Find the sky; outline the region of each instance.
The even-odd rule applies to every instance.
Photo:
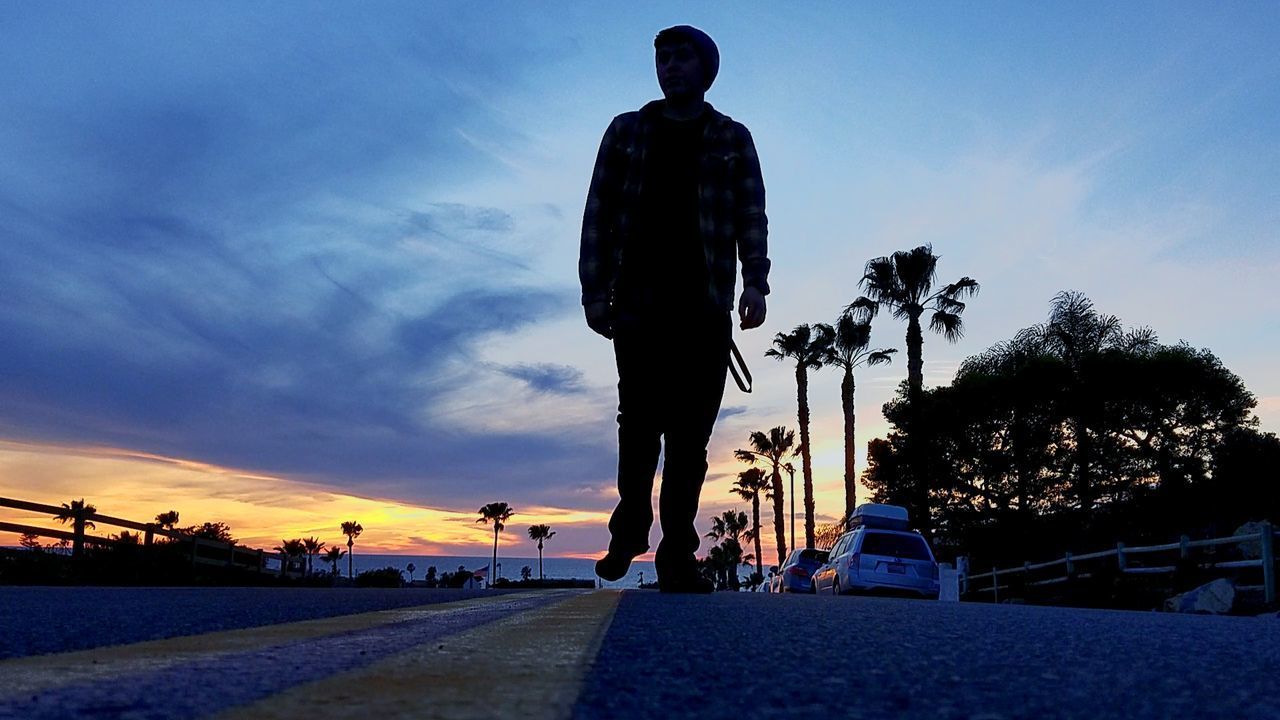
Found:
[[[757,381],[751,396],[729,386],[712,444],[701,518],[743,504],[728,492],[750,431],[796,422],[793,369],[762,356],[775,333],[834,318],[855,297],[866,260],[931,242],[943,283],[968,275],[982,283],[957,344],[925,336],[925,383],[947,384],[962,359],[1043,319],[1055,292],[1081,290],[1104,312],[1216,353],[1258,397],[1261,428],[1280,431],[1280,294],[1280,53],[1280,7],[1272,3],[699,3],[378,3],[318,6],[300,3],[82,3],[0,5],[0,451],[0,495],[55,504],[84,496],[104,513],[139,520],[176,508],[185,523],[224,520],[245,543],[270,548],[286,537],[315,535],[334,544],[341,520],[361,520],[367,551],[475,555],[492,538],[475,509],[502,500],[516,508],[502,546],[531,554],[527,524],[553,524],[550,555],[595,556],[605,548],[616,461],[616,376],[610,345],[583,324],[575,267],[583,201],[600,135],[612,117],[658,97],[651,42],[658,29],[683,22],[705,29],[719,44],[722,68],[707,101],[752,129],[768,188],[772,293],[765,327],[735,336]],[[839,375],[823,369],[810,379],[818,521],[833,519],[843,506]],[[888,432],[879,410],[905,375],[905,360],[858,373],[859,468],[867,440]],[[886,316],[875,321],[872,346],[904,348],[905,327]],[[0,509],[0,519],[47,526],[49,518]]]

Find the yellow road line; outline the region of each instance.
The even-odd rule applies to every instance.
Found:
[[[157,640],[124,645],[11,659],[0,661],[0,677],[5,678],[1,690],[7,695],[19,695],[61,686],[165,668],[195,659],[263,648],[285,643],[368,629],[392,623],[420,619],[492,603],[534,596],[534,592],[506,594],[381,611],[376,611]]]
[[[576,596],[555,604],[519,613],[441,640],[429,642],[356,671],[341,673],[294,687],[270,698],[218,714],[215,720],[302,720],[347,719],[354,713],[382,720],[437,718],[456,720],[505,716],[527,719],[568,717],[614,613],[622,593],[607,590]]]

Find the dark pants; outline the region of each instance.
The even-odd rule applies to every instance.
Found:
[[[614,345],[619,377],[619,430],[618,503],[609,523],[612,538],[609,549],[631,555],[648,548],[648,534],[653,521],[652,489],[660,451],[665,455],[659,509],[662,537],[654,560],[660,577],[679,577],[695,570],[700,536],[694,525],[707,468],[707,447],[724,393],[732,320],[727,312],[709,307],[698,311],[638,313],[623,311],[616,315]]]

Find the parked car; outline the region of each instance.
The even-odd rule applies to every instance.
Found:
[[[918,531],[908,529],[906,510],[897,506],[866,504],[858,507],[850,518],[851,530],[841,535],[831,549],[827,561],[813,573],[814,592],[840,594],[852,592],[865,593],[903,594],[936,599],[939,593],[938,565],[928,544]]]
[[[792,552],[776,574],[771,588],[771,592],[813,593],[812,574],[821,567],[827,560],[827,551],[812,549],[800,549]]]

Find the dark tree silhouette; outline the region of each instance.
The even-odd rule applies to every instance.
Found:
[[[810,428],[810,414],[808,402],[808,372],[822,367],[829,354],[830,347],[834,339],[834,331],[831,326],[820,323],[812,327],[806,324],[799,325],[789,334],[777,333],[772,346],[764,355],[780,360],[794,360],[797,389],[797,414],[800,436],[799,449],[802,461],[804,489],[805,531],[806,547],[812,548],[814,540],[814,507]]]
[[[832,333],[833,340],[824,363],[842,368],[841,401],[844,423],[844,455],[845,459],[844,476],[845,504],[844,521],[851,516],[857,504],[855,386],[854,370],[861,365],[871,366],[890,363],[896,348],[869,349],[871,325],[869,320],[857,320],[851,312],[846,311],[837,320]]]
[[[784,493],[780,474],[782,460],[793,448],[795,439],[794,431],[787,430],[784,425],[770,429],[769,434],[759,431],[752,432],[749,438],[750,449],[737,449],[734,456],[741,461],[752,464],[759,462],[767,463],[771,470],[770,476],[772,489],[771,496],[773,503],[775,531],[778,553],[778,565],[784,564],[787,553],[785,530]]]

